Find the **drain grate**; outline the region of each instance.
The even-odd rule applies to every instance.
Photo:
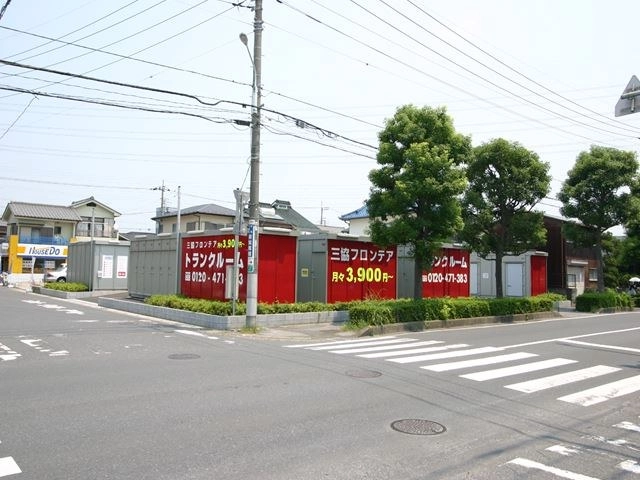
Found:
[[[345,372],[346,375],[351,377],[358,378],[373,378],[378,377],[382,375],[382,373],[378,371],[363,369],[355,369],[353,370],[349,370]]]
[[[187,353],[183,353],[179,354],[172,354],[168,356],[169,359],[176,360],[185,360],[196,359],[200,358],[200,355]]]
[[[441,424],[433,421],[421,419],[403,419],[395,421],[391,424],[391,428],[399,432],[414,435],[434,435],[444,433],[447,429]]]

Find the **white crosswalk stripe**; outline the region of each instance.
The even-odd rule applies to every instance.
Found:
[[[414,338],[400,338],[392,336],[374,338],[365,338],[306,344],[284,345],[288,348],[296,348],[320,351],[343,355],[353,355],[360,358],[384,360],[398,364],[416,364],[421,369],[432,372],[447,372],[459,370],[468,370],[458,375],[458,377],[479,382],[494,380],[576,364],[577,360],[562,358],[542,359],[538,361],[522,363],[517,363],[540,355],[524,351],[505,353],[508,347],[473,347],[467,343],[447,344],[439,340],[426,340],[420,341]],[[578,385],[583,382],[619,372],[624,369],[603,365],[595,365],[508,384],[504,388],[530,394],[572,384]],[[589,406],[621,396],[640,391],[640,375],[579,391],[556,398],[564,402],[582,406]],[[478,367],[510,363],[510,366],[478,371]],[[460,357],[472,357],[466,359]]]
[[[423,355],[400,358],[392,359],[388,359],[388,361],[403,364],[409,363],[424,362],[441,359],[475,355],[500,351],[504,350],[496,347],[481,347],[479,348],[449,352]]]
[[[600,403],[613,398],[636,392],[640,390],[640,375],[638,375],[610,383],[558,398],[558,400],[584,406],[588,406]]]
[[[389,345],[392,344],[408,343],[416,340],[413,339],[407,339],[401,338],[403,339],[394,339],[388,340],[388,339],[363,342],[358,344],[360,347],[369,346]],[[331,350],[335,349],[335,345],[323,345],[321,346],[317,346],[308,348],[311,350]]]
[[[22,473],[22,471],[12,457],[5,457],[0,459],[0,477],[2,477]]]
[[[337,346],[340,345],[356,344],[369,342],[372,341],[372,338],[368,337],[367,338],[363,338],[346,340],[326,342],[307,344],[284,345],[285,348],[294,348],[309,349],[312,347],[331,345]],[[395,336],[386,336],[384,337],[380,337],[380,339],[395,339]]]
[[[410,347],[418,347],[422,346],[438,344],[443,343],[442,341],[436,341],[432,340],[430,341],[426,341],[406,343],[399,344],[393,345],[371,346],[365,347],[360,346],[357,348],[345,348],[330,350],[332,353],[343,354],[349,354],[369,352],[380,351],[384,351],[398,349],[402,348],[403,349]],[[354,345],[350,345],[351,347]]]
[[[520,365],[485,371],[478,372],[470,374],[462,375],[460,377],[478,381],[486,381],[529,372],[536,371],[574,363],[578,362],[575,360],[560,358],[546,360]]]
[[[527,393],[535,392],[559,386],[592,378],[621,370],[619,368],[600,365],[591,367],[533,380],[504,386],[507,388]]]
[[[518,457],[506,463],[517,465],[529,469],[538,470],[553,474],[558,477],[573,480],[600,480],[595,477],[584,475],[544,464],[524,458]]]
[[[418,353],[437,352],[459,348],[462,348],[470,346],[467,344],[453,344],[451,345],[440,346],[434,347],[416,348],[408,350],[395,351],[389,352],[381,352],[365,354],[356,355],[363,358],[384,358],[396,356],[408,355],[412,355]]]
[[[517,352],[517,353],[486,357],[477,359],[460,361],[444,363],[420,367],[423,369],[438,372],[450,371],[452,370],[470,368],[478,366],[483,366],[534,357],[538,355],[525,352]]]

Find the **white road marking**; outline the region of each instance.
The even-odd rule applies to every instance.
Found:
[[[285,348],[304,348],[320,346],[329,345],[334,345],[349,344],[353,343],[356,344],[364,342],[368,342],[372,340],[371,338],[359,338],[361,339],[344,340],[340,341],[324,342],[319,343],[307,344],[286,345]],[[394,336],[385,336],[383,337],[379,337],[379,339],[392,339],[397,338]]]
[[[397,339],[379,340],[370,340],[366,342],[359,343],[357,346],[372,346],[393,344],[413,342],[416,339],[404,338],[395,338]],[[333,345],[323,345],[325,346],[310,347],[309,350],[331,350],[336,347]]]
[[[350,348],[335,350],[331,350],[331,353],[344,354],[362,353],[366,352],[379,351],[390,350],[402,348],[415,347],[438,344],[444,342],[440,341],[431,340],[429,341],[415,342],[402,344],[367,347],[357,348]]]
[[[521,352],[496,356],[486,357],[478,359],[444,363],[420,367],[423,369],[431,371],[440,372],[474,367],[506,362],[539,356],[537,354],[522,352]]]
[[[564,341],[590,337],[595,336],[606,335],[614,333],[621,333],[640,330],[640,327],[634,327],[632,328],[606,331],[580,335],[567,337],[561,337],[543,340],[524,343],[511,345],[503,347],[501,348],[522,348],[527,346],[536,345],[555,342],[560,342]]]
[[[636,353],[640,353],[640,349],[618,346],[614,345],[598,344],[594,343],[584,342],[573,340],[562,340],[561,343],[565,343],[572,344],[587,346],[621,351]]]
[[[556,445],[546,448],[547,451],[550,451],[565,456],[569,456],[573,454],[580,453],[580,449],[576,447],[569,447],[562,445]]]
[[[95,323],[100,321],[98,320],[91,320],[88,319],[84,320],[78,320],[74,321],[77,323]]]
[[[554,359],[546,360],[515,366],[485,371],[462,375],[460,377],[478,381],[485,381],[514,375],[522,373],[536,371],[574,363],[578,362],[575,360],[560,358],[556,358]]]
[[[635,392],[640,390],[640,375],[631,377],[607,384],[558,398],[559,400],[584,406],[588,406],[603,402],[607,400]]]
[[[415,356],[395,359],[387,359],[387,361],[403,364],[447,358],[458,357],[499,351],[503,350],[501,348],[491,347],[482,347],[473,349],[441,353]],[[450,346],[452,349],[454,346]]]
[[[612,426],[618,428],[619,428],[636,432],[640,433],[640,426],[633,423],[631,422],[625,421]]]
[[[574,371],[523,382],[504,386],[507,388],[526,393],[531,393],[591,378],[615,372],[621,370],[620,368],[599,365]]]
[[[617,467],[621,469],[632,473],[639,474],[640,474],[640,466],[637,461],[630,460],[626,460],[617,465]]]
[[[9,347],[5,345],[0,343],[0,350],[1,350],[7,353],[0,353],[0,360],[5,361],[9,361],[14,360],[22,356],[22,355],[16,352]]]
[[[508,462],[510,464],[515,464],[526,468],[539,470],[564,478],[572,480],[599,480],[595,477],[592,477],[546,465],[530,460],[523,458],[516,458]]]
[[[22,473],[21,469],[19,467],[15,461],[12,457],[5,457],[0,459],[0,477]]]
[[[434,347],[428,347],[405,350],[399,350],[388,352],[381,352],[357,355],[358,357],[367,358],[383,358],[395,356],[410,355],[421,353],[436,352],[448,350],[457,348],[461,348],[468,347],[468,344],[452,344],[454,345],[449,345]]]
[[[177,333],[181,333],[182,334],[196,336],[204,338],[212,339],[216,340],[219,338],[214,336],[209,336],[197,331],[189,330],[173,330]]]

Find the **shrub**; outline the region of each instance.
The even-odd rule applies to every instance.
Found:
[[[581,295],[576,298],[576,310],[583,312],[594,312],[606,308],[629,308],[633,307],[634,303],[631,296],[625,293],[618,293],[611,290],[608,290],[604,292],[587,292]]]
[[[44,282],[44,288],[60,291],[69,292],[80,292],[89,291],[89,287],[84,284],[76,282]]]

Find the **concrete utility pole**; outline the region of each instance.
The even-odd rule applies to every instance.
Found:
[[[261,98],[261,59],[263,23],[262,16],[262,0],[255,0],[254,25],[253,76],[252,97],[256,99],[252,104],[250,182],[249,214],[250,218],[248,228],[247,294],[246,301],[247,308],[246,315],[246,327],[251,328],[255,327],[257,316],[258,290],[259,226],[260,215],[259,198],[260,163]]]

